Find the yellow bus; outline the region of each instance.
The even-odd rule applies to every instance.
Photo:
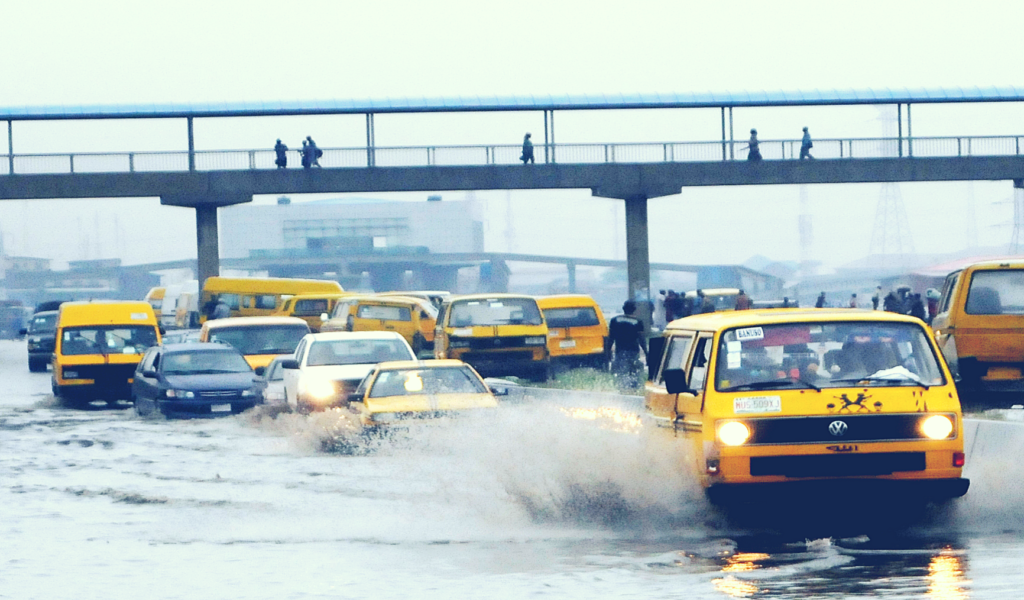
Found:
[[[213,305],[219,301],[227,305],[231,317],[246,316],[270,316],[282,308],[284,301],[293,296],[301,294],[326,293],[334,294],[345,292],[337,281],[325,280],[281,278],[233,278],[216,276],[208,278],[204,283],[199,305],[200,313],[200,322],[205,322]]]
[[[161,318],[163,301],[166,294],[166,287],[154,287],[149,290],[144,299],[151,306],[158,321],[159,322]]]

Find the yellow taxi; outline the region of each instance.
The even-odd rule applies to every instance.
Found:
[[[961,378],[961,388],[965,393],[965,400],[977,391],[1024,392],[1024,262],[1018,259],[975,263],[948,275],[945,281],[938,311],[932,322],[937,341],[950,367]]]
[[[537,302],[543,314],[549,330],[547,346],[552,363],[567,366],[588,366],[600,368],[607,364],[606,352],[609,329],[603,313],[593,298],[587,295],[556,295],[538,298]]]
[[[547,348],[548,328],[536,300],[530,296],[510,294],[479,294],[453,297],[443,307],[438,317],[435,337],[434,356],[439,359],[457,359],[468,363],[485,376],[515,375],[542,381],[548,380],[550,372],[550,356]]]
[[[362,382],[350,400],[350,409],[358,413],[362,424],[367,427],[389,426],[398,422],[450,416],[460,411],[484,408],[496,408],[498,404],[492,392],[481,378],[469,365],[457,360],[425,360],[421,361],[400,361],[379,363]]]
[[[200,331],[199,342],[217,342],[229,344],[240,351],[257,375],[261,375],[272,360],[279,355],[292,354],[304,336],[310,332],[309,327],[305,321],[296,317],[271,316],[267,317],[231,317],[206,321]]]
[[[851,493],[872,490],[901,497],[940,500],[965,495],[970,481],[961,477],[965,459],[961,409],[953,380],[929,331],[919,319],[877,311],[838,309],[775,309],[703,314],[673,321],[664,332],[664,346],[655,375],[645,388],[645,429],[676,446],[685,468],[692,469],[712,501],[752,500],[774,494],[791,494],[798,488],[837,488]]]
[[[64,302],[59,309],[53,357],[51,386],[54,396],[68,404],[87,403],[93,400],[114,401],[131,398],[131,386],[136,368],[147,348],[160,343],[160,330],[151,305],[147,302],[120,302],[96,301],[92,302]]]
[[[343,298],[338,301],[330,318],[320,329],[325,332],[336,331],[393,331],[403,336],[416,354],[433,349],[437,311],[431,302],[424,298],[389,295],[365,295]]]

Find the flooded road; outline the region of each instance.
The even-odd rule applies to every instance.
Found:
[[[930,512],[914,524],[861,532],[844,529],[809,540],[799,531],[775,526],[741,527],[706,505],[700,492],[661,454],[644,445],[627,413],[584,406],[569,394],[561,405],[525,403],[422,429],[353,454],[331,451],[350,439],[350,423],[341,415],[254,414],[208,421],[170,421],[138,418],[131,409],[66,410],[49,395],[49,373],[28,373],[23,342],[0,341],[0,598],[515,598],[532,597],[743,598],[864,597],[956,599],[1020,597],[1024,586],[1024,472],[1019,453],[967,465],[973,488],[963,500]],[[878,507],[844,506],[837,500],[836,515],[874,510]]]

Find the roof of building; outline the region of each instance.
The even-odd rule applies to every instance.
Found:
[[[1024,101],[1024,86],[987,86],[983,87],[824,89],[785,91],[760,90],[725,92],[579,94],[528,94],[507,96],[471,95],[444,97],[403,97],[372,99],[278,100],[226,102],[140,103],[101,105],[0,106],[0,119],[23,120],[69,119],[202,117],[332,114],[492,111],[612,109],[637,108],[694,108],[705,107],[929,103]]]

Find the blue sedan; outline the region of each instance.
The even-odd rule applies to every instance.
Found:
[[[229,345],[212,343],[183,343],[151,347],[139,363],[132,385],[132,397],[138,415],[145,416],[157,411],[170,418],[205,418],[237,414],[262,402],[256,387],[257,378],[253,370],[238,351]]]

